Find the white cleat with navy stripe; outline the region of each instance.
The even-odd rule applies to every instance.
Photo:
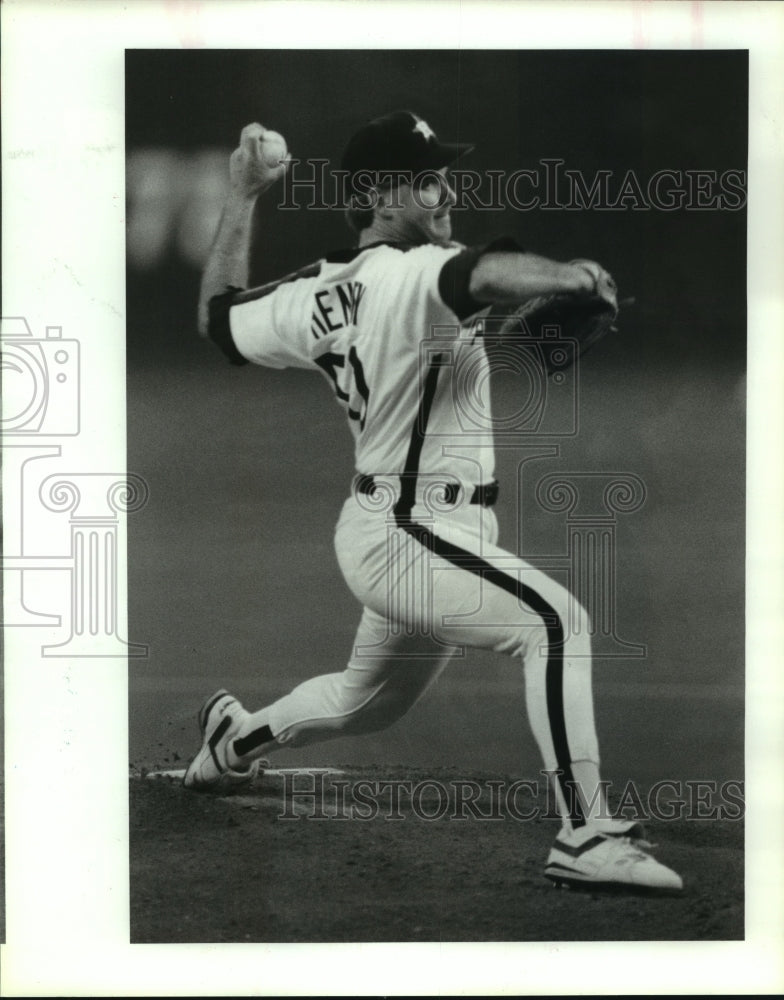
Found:
[[[637,823],[618,821],[605,821],[586,825],[573,830],[561,830],[550,853],[544,875],[557,884],[571,887],[615,889],[650,890],[676,892],[683,888],[682,879],[675,872],[658,862],[644,848],[652,846],[642,838],[642,827]]]
[[[187,768],[183,781],[186,788],[198,791],[219,791],[236,790],[250,784],[258,774],[260,761],[255,760],[245,770],[236,770],[227,764],[227,752],[229,741],[236,737],[244,720],[248,714],[237,699],[222,689],[206,700],[199,712],[198,718],[202,739],[202,746]]]

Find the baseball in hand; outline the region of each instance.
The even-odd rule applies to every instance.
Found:
[[[263,161],[269,168],[276,168],[288,157],[288,151],[286,143],[283,137],[278,132],[268,130],[264,132],[261,143],[261,153]]]

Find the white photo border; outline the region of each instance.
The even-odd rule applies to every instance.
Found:
[[[745,48],[750,52],[748,460],[747,643],[747,938],[744,942],[344,945],[129,945],[127,675],[122,659],[40,659],[40,638],[21,628],[7,632],[5,665],[6,943],[0,951],[0,995],[176,995],[395,994],[762,993],[784,989],[782,978],[782,728],[782,478],[782,331],[784,104],[780,87],[784,9],[781,3],[605,2],[351,2],[224,0],[76,0],[7,0],[2,4],[3,314],[25,316],[36,337],[52,325],[83,343],[84,414],[81,435],[67,446],[82,469],[120,473],[125,469],[124,60],[128,48],[405,48],[418,45],[451,48]],[[126,635],[124,580],[121,572],[120,633]],[[119,519],[120,552],[126,537]]]

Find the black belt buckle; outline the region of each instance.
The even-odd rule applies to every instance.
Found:
[[[488,484],[479,485],[475,488],[474,493],[470,500],[471,504],[477,504],[487,508],[494,506],[498,498],[500,486],[498,479]]]
[[[459,483],[454,483],[448,482],[444,484],[444,503],[453,506],[457,504],[459,499],[461,488]]]
[[[360,475],[356,482],[356,489],[358,492],[372,497],[376,490],[376,486],[373,475]]]

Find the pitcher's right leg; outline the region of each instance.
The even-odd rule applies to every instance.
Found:
[[[299,747],[347,735],[366,733],[386,728],[407,712],[446,666],[454,648],[421,633],[409,634],[406,629],[365,607],[356,635],[352,653],[345,670],[309,678],[277,701],[246,718],[232,740],[228,755],[235,766],[245,766],[256,757],[267,754],[284,745]]]

